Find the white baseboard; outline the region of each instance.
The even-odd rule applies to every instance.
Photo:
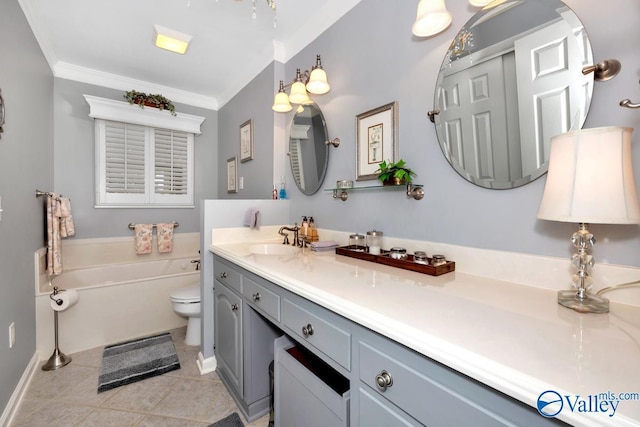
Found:
[[[198,359],[196,362],[201,375],[216,371],[217,366],[217,361],[215,356],[205,359],[201,351],[198,354]]]
[[[0,418],[0,426],[6,427],[10,425],[14,418],[30,382],[39,364],[39,360],[37,352],[35,352],[25,370],[11,397]]]

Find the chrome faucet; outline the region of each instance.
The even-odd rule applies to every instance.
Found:
[[[295,222],[293,227],[284,226],[279,229],[278,234],[279,234],[285,237],[284,238],[283,244],[289,244],[288,233],[285,233],[284,230],[291,231],[294,233],[293,243],[290,244],[293,246],[298,246],[299,244],[299,234],[300,227]]]

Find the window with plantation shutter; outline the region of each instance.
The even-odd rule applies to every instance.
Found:
[[[169,111],[152,108],[144,108],[121,101],[86,95],[83,95],[90,107],[89,116],[94,119],[96,152],[96,207],[143,207],[156,208],[177,207],[194,208],[194,147],[195,135],[201,135],[201,127],[204,117],[181,113],[173,115]]]
[[[96,120],[97,160],[97,206],[104,207],[193,207],[193,148],[194,134],[176,130],[162,129],[108,120]]]

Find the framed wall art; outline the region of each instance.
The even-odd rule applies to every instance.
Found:
[[[377,179],[375,172],[378,168],[380,163],[386,159],[396,163],[398,156],[397,118],[398,110],[398,103],[396,101],[360,114],[356,116],[357,122],[357,151],[356,155],[357,167],[356,181],[360,181]]]
[[[237,161],[237,157],[232,157],[227,160],[227,193],[236,193],[238,190],[238,174]]]
[[[244,123],[240,127],[240,161],[245,162],[253,159],[253,123],[251,118]]]

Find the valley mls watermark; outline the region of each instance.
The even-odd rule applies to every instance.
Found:
[[[579,413],[587,413],[604,414],[610,417],[614,417],[621,402],[626,401],[640,401],[640,393],[616,393],[609,391],[601,393],[583,396],[579,395],[562,395],[556,391],[552,390],[543,391],[538,397],[537,402],[537,410],[543,416],[549,418],[555,417],[563,411],[567,411]]]

